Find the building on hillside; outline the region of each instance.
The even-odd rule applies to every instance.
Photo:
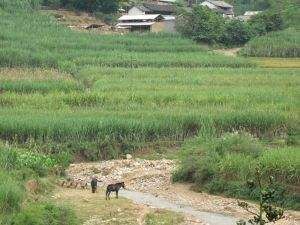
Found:
[[[118,24],[116,26],[117,29],[123,29],[128,30],[132,32],[134,31],[143,32],[173,32],[175,31],[174,22],[172,21],[176,19],[172,16],[165,16],[165,17],[159,14],[148,14],[146,15],[140,14],[136,15],[125,15],[121,16],[118,20]]]
[[[263,11],[247,11],[243,14],[245,15],[241,15],[237,17],[239,19],[243,21],[247,21],[251,19],[253,17],[257,15]]]
[[[207,0],[203,2],[199,5],[205,6],[212,10],[214,10],[223,15],[223,17],[233,18],[234,16],[234,10],[233,6],[223,1],[209,0]]]
[[[171,15],[175,13],[175,7],[173,4],[164,2],[146,2],[140,5],[134,6],[133,7],[129,9],[128,13],[129,15],[148,14],[156,14],[167,15]]]

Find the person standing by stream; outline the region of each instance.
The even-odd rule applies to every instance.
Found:
[[[96,193],[98,184],[98,182],[102,182],[101,181],[97,179],[95,175],[92,176],[91,185],[92,193]]]

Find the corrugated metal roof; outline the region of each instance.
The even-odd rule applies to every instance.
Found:
[[[115,26],[119,27],[123,27],[138,26],[150,26],[154,24],[156,22],[128,22],[126,23],[119,23]]]
[[[144,12],[150,12],[150,9],[147,8],[142,5],[138,5],[140,6],[134,6]]]
[[[219,7],[229,8],[233,8],[233,6],[223,1],[209,0],[207,0],[207,2],[211,2],[210,3],[215,5]]]
[[[160,17],[163,17],[159,14],[147,14],[143,15],[124,15],[122,16],[117,20],[122,21],[138,20],[154,20]]]

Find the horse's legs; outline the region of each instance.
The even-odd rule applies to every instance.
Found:
[[[118,190],[116,190],[116,197],[118,200]]]

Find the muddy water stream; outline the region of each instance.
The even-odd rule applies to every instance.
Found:
[[[151,194],[128,190],[120,190],[119,195],[126,198],[130,199],[137,204],[142,204],[147,205],[154,208],[165,209],[173,211],[190,215],[199,220],[209,224],[210,225],[234,225],[238,219],[230,216],[217,213],[199,211],[189,206],[178,204],[180,203],[174,203],[164,198],[158,197]]]

